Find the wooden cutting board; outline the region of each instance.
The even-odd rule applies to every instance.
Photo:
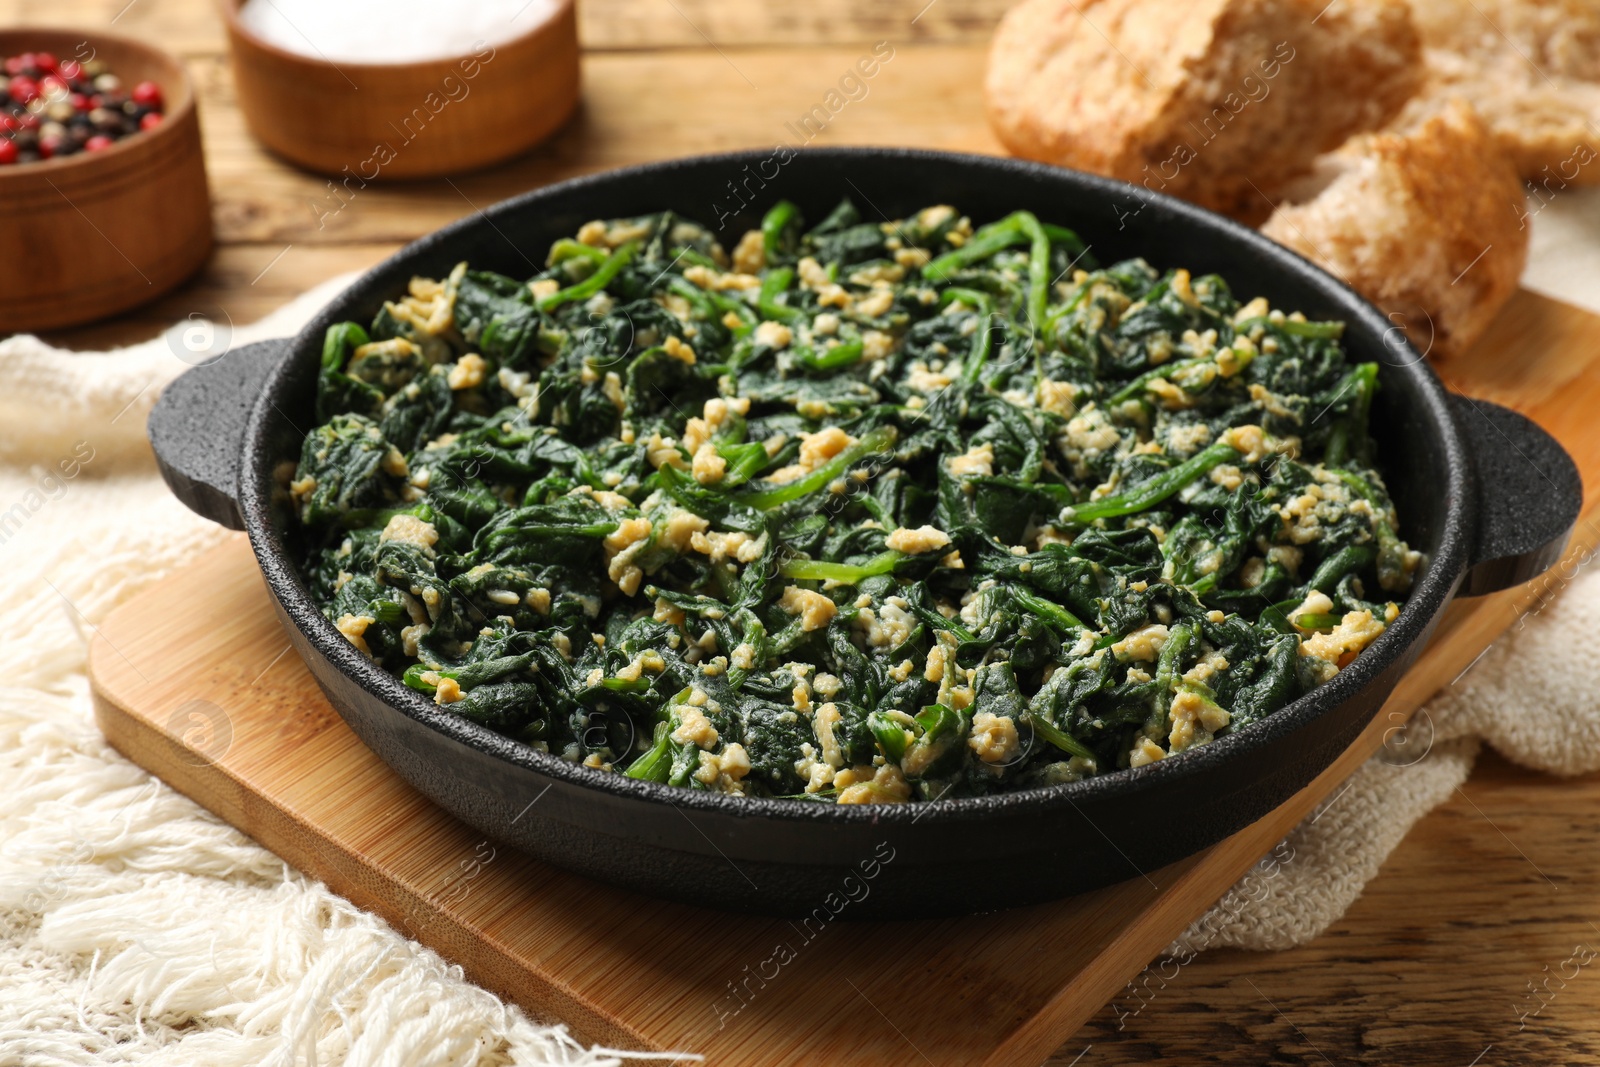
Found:
[[[1452,606],[1431,645],[1360,739],[1318,779],[1271,815],[1206,852],[1136,880],[1065,901],[993,915],[915,923],[833,924],[817,932],[780,920],[730,916],[633,895],[548,867],[484,839],[413,791],[363,746],[333,712],[281,632],[246,541],[241,534],[112,613],[92,638],[90,667],[99,724],[116,748],[294,864],[463,967],[470,977],[541,1016],[568,1021],[581,1037],[624,1047],[699,1053],[713,1064],[1025,1064],[1043,1060],[1393,734],[1419,704],[1462,672],[1503,629],[1566,583],[1571,561],[1600,543],[1594,508],[1600,483],[1600,319],[1524,292],[1474,351],[1439,369],[1454,389],[1516,408],[1551,430],[1572,453],[1590,489],[1566,564],[1529,586]]]

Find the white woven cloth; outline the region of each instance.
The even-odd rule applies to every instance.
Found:
[[[69,354],[22,335],[0,343],[0,556],[9,592],[0,602],[9,673],[0,704],[0,1063],[205,1065],[600,1064],[618,1057],[578,1045],[560,1027],[539,1023],[463,979],[458,970],[298,872],[111,750],[93,724],[85,670],[86,638],[107,613],[220,538],[220,531],[186,512],[162,487],[144,440],[144,419],[159,388],[188,365],[164,339],[109,354]],[[1174,946],[1187,952],[1222,944],[1262,949],[1304,943],[1342,914],[1408,829],[1466,778],[1481,738],[1520,763],[1567,775],[1600,767],[1600,715],[1585,688],[1600,674],[1600,651],[1571,635],[1600,625],[1600,585],[1581,575],[1566,596],[1512,635],[1424,713],[1432,731],[1415,731],[1372,761]],[[342,282],[341,278],[233,338],[235,343],[288,333]]]
[[[222,531],[191,515],[165,491],[144,441],[145,418],[159,387],[189,366],[164,339],[111,354],[73,354],[21,335],[0,343],[0,566],[9,577],[0,612],[8,672],[0,706],[0,1065],[137,1064],[212,1067],[306,1064],[399,1065],[599,1064],[619,1062],[619,1056],[582,1047],[559,1026],[540,1024],[464,979],[458,969],[340,898],[129,762],[108,746],[93,723],[85,669],[86,637],[112,609],[221,538]],[[236,343],[286,334],[337,289],[340,279],[234,338]]]

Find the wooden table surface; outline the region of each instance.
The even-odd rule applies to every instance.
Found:
[[[871,5],[821,0],[792,5],[732,0],[580,0],[580,29],[586,49],[584,102],[577,117],[546,146],[510,164],[453,180],[368,187],[320,226],[318,205],[330,204],[326,182],[277,161],[252,141],[236,108],[221,25],[210,0],[0,0],[0,23],[117,29],[165,46],[183,57],[198,85],[218,242],[217,252],[197,279],[152,306],[116,320],[52,334],[49,339],[74,348],[103,347],[142,340],[194,312],[246,324],[317,282],[373,263],[417,236],[505,197],[575,174],[649,159],[799,141],[791,129],[878,40],[893,45],[893,57],[815,140],[815,144],[903,144],[998,152],[980,105],[985,42],[1004,0],[878,0]],[[1578,967],[1600,952],[1600,775],[1558,782],[1486,754],[1463,789],[1416,827],[1344,919],[1309,947],[1277,953],[1210,952],[1188,965],[1123,1026],[1109,1007],[1057,1052],[1051,1065],[1134,1064],[1160,1058],[1189,1063],[1600,1064],[1600,967]],[[1530,982],[1549,990],[1539,1016],[1528,1018]]]

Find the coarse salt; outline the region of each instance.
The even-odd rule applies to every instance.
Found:
[[[339,63],[400,63],[464,56],[519,36],[549,18],[558,8],[560,0],[339,0],[246,0],[239,10],[239,21],[252,35],[289,52]]]

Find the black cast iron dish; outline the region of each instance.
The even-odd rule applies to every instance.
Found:
[[[1580,509],[1581,481],[1565,451],[1536,425],[1504,408],[1451,396],[1389,321],[1340,282],[1258,234],[1198,208],[1121,183],[1017,161],[909,149],[810,150],[787,159],[753,152],[682,160],[578,179],[519,197],[425,237],[369,272],[291,339],[250,346],[189,372],[167,389],[150,418],[149,432],[167,482],[190,508],[226,526],[247,530],[287,632],[336,709],[363,741],[410,782],[463,821],[548,861],[610,883],[699,904],[772,913],[805,914],[838,893],[847,874],[878,861],[870,894],[845,911],[852,918],[897,918],[989,910],[1051,899],[1126,879],[1200,850],[1260,818],[1306,784],[1352,742],[1420,652],[1451,597],[1486,593],[1528,580],[1557,559]],[[292,528],[283,487],[311,417],[323,332],[333,322],[369,319],[415,275],[442,277],[459,261],[519,276],[536,269],[526,255],[592,220],[670,209],[720,228],[728,246],[781,196],[818,218],[844,195],[888,219],[939,202],[988,219],[1022,208],[1074,227],[1104,263],[1131,256],[1223,275],[1238,293],[1345,323],[1351,357],[1383,364],[1372,425],[1405,538],[1429,558],[1397,622],[1334,680],[1266,719],[1176,759],[1041,790],[905,806],[850,806],[742,798],[679,789],[592,770],[537,752],[442,709],[365,660],[314,607],[282,538]]]

